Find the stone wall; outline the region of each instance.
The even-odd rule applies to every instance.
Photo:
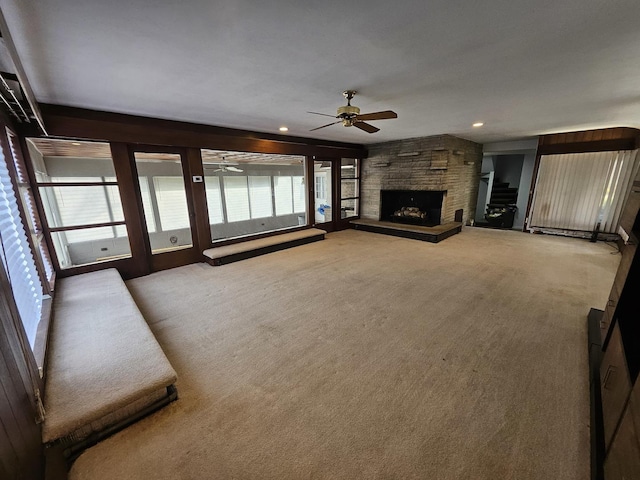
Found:
[[[482,145],[473,142],[448,135],[439,135],[368,145],[369,155],[362,163],[361,178],[361,217],[376,220],[380,220],[380,190],[441,190],[446,191],[443,203],[441,223],[446,223],[454,220],[454,212],[459,209],[464,209],[463,222],[474,218],[482,159]]]

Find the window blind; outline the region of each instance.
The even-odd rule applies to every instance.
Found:
[[[260,218],[271,217],[273,214],[271,187],[271,176],[249,176],[248,179],[251,213],[251,218]]]
[[[247,177],[242,176],[226,176],[224,179],[224,191],[228,222],[240,221],[250,219],[250,214],[248,193],[247,184]]]
[[[304,213],[306,210],[306,191],[303,176],[292,176],[293,192],[293,207],[295,213]]]
[[[33,256],[29,246],[24,225],[22,221],[5,158],[0,153],[0,235],[2,246],[2,263],[8,275],[16,305],[29,342],[33,349],[36,333],[41,314],[43,289]]]
[[[146,226],[149,233],[156,232],[156,225],[149,185],[148,177],[139,177],[139,182],[141,193]]]
[[[582,231],[593,231],[599,222],[601,232],[615,233],[618,221],[633,180],[638,170],[637,150],[631,151],[583,153],[578,154],[544,155],[541,158],[531,214],[530,228],[549,228]]]
[[[205,176],[205,184],[209,222],[210,225],[219,224],[224,222],[222,203],[220,187],[220,181],[219,177],[213,176]]]
[[[154,176],[153,179],[156,198],[162,231],[190,228],[190,226],[184,181],[182,177]]]
[[[276,215],[284,215],[293,213],[292,177],[288,176],[274,176],[274,185],[275,205]]]

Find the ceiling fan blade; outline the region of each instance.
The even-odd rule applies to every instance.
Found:
[[[368,121],[372,120],[393,119],[398,117],[396,113],[390,110],[386,110],[388,111],[383,111],[365,114],[357,115],[357,120],[364,120]]]
[[[227,169],[226,170],[233,172],[244,172],[242,171],[244,170],[234,166],[229,166],[225,168]]]
[[[343,122],[340,120],[335,122],[334,122],[315,128],[308,131],[313,131],[321,129],[335,124]]]
[[[307,113],[319,115],[324,116],[335,118],[337,117],[335,115],[323,114],[325,113],[312,112],[308,111]]]
[[[380,129],[374,126],[361,121],[357,121],[353,123],[353,126],[358,128],[366,132],[370,133],[374,133],[379,131]]]

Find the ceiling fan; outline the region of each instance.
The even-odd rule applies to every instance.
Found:
[[[360,109],[356,106],[351,105],[351,101],[357,92],[354,90],[348,90],[343,92],[343,96],[347,99],[347,105],[339,107],[335,116],[339,120],[310,130],[314,131],[336,124],[341,123],[346,127],[354,126],[368,133],[374,133],[380,130],[378,128],[365,122],[365,121],[389,119],[397,118],[397,114],[390,110],[383,111],[365,114],[360,114]],[[314,112],[306,112],[312,114],[335,117],[332,115]]]
[[[211,173],[222,172],[233,172],[240,173],[244,171],[236,166],[234,166],[238,164],[230,164],[223,156],[223,161],[216,164],[212,164],[212,166],[219,166]],[[211,169],[212,167],[205,166],[204,169]]]

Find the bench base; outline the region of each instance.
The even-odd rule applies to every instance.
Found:
[[[178,394],[175,385],[171,385],[161,391],[155,392],[151,395],[106,416],[102,419],[92,423],[91,427],[86,427],[75,432],[70,436],[62,438],[50,443],[46,446],[62,448],[62,455],[70,465],[85,450],[94,445],[164,407],[178,398]]]
[[[278,251],[322,240],[324,239],[326,232],[318,229],[308,229],[297,232],[273,236],[257,240],[252,240],[242,243],[208,249],[203,252],[205,261],[214,266],[218,266]]]

